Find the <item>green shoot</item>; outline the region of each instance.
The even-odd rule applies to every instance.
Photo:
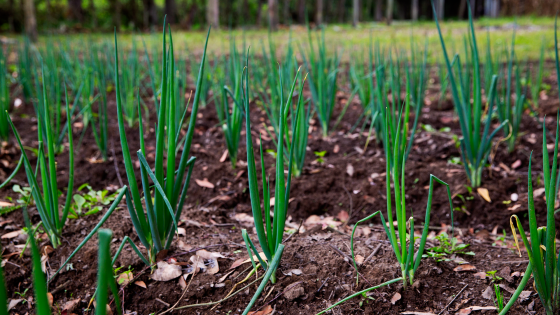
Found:
[[[464,72],[458,56],[455,71],[449,58],[437,17],[434,15],[447,67],[454,104],[459,120],[462,133],[461,145],[460,145],[464,167],[468,178],[474,188],[479,187],[481,183],[482,172],[490,152],[493,138],[509,121],[504,121],[490,134],[490,128],[496,94],[497,76],[492,76],[492,83],[487,95],[488,102],[486,120],[482,127],[483,114],[482,83],[480,69],[479,55],[470,5],[469,6],[469,37],[465,41],[465,45],[467,68]],[[470,91],[470,72],[474,72],[472,98]],[[468,54],[468,47],[472,47],[471,52]],[[432,7],[435,13],[435,7],[432,0]],[[473,62],[470,66],[469,56]]]
[[[130,190],[126,189],[127,205],[133,224],[141,242],[148,250],[149,264],[155,262],[156,255],[161,251],[169,248],[177,227],[177,223],[181,215],[194,164],[195,158],[186,159],[190,152],[201,92],[200,87],[204,71],[207,44],[210,30],[208,32],[194,97],[190,120],[177,170],[175,160],[179,145],[178,137],[180,124],[176,124],[176,115],[175,88],[173,72],[175,68],[171,32],[169,33],[170,45],[166,45],[166,26],[164,22],[163,42],[161,92],[156,130],[155,172],[148,164],[145,157],[144,135],[139,103],[137,109],[139,113],[140,125],[139,131],[141,140],[140,149],[136,152],[140,162],[141,180],[143,189],[146,212],[143,207],[125,132],[123,114],[123,104],[120,97],[122,93],[117,71],[115,73],[118,119],[120,137],[126,171]],[[117,70],[119,65],[116,31],[115,32],[115,65]],[[153,182],[154,189],[152,194],[152,186],[149,181]],[[164,146],[168,148],[164,153]],[[164,172],[164,165],[168,168]],[[183,181],[186,172],[186,179]]]
[[[108,288],[112,291],[115,301],[115,307],[118,313],[121,314],[120,300],[117,285],[113,275],[113,271],[110,253],[110,246],[112,238],[112,231],[107,229],[100,229],[98,233],[99,238],[98,259],[98,271],[96,297],[96,315],[106,315],[107,313]]]
[[[69,178],[66,199],[61,217],[59,211],[58,193],[54,145],[55,143],[50,125],[49,116],[49,107],[44,97],[43,107],[39,107],[38,127],[39,139],[39,146],[38,169],[40,173],[42,187],[38,183],[36,172],[32,167],[26,153],[18,132],[10,118],[8,117],[9,122],[22,152],[23,162],[29,185],[32,189],[31,194],[34,200],[44,226],[49,236],[53,249],[60,245],[61,239],[61,233],[66,221],[70,208],[74,176],[74,163],[73,142],[71,125],[71,114],[68,102],[66,102],[67,126],[68,131],[69,153]],[[43,92],[45,92],[45,86],[43,86]]]

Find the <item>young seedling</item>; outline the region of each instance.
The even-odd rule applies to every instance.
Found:
[[[100,229],[98,233],[99,240],[98,257],[98,274],[97,279],[96,302],[96,315],[106,315],[107,311],[108,289],[110,289],[115,300],[115,307],[118,313],[121,314],[120,300],[118,292],[118,288],[115,280],[113,276],[113,271],[110,250],[110,246],[112,238],[112,231],[107,229]]]

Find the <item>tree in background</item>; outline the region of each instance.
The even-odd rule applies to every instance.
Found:
[[[386,20],[387,25],[389,25],[392,23],[393,15],[394,0],[387,0]]]
[[[219,28],[219,0],[208,0],[207,2],[206,15],[207,19],[207,23],[211,26],[216,29]]]
[[[269,26],[272,31],[276,31],[278,28],[278,4],[277,0],[268,0],[268,8]]]
[[[35,11],[35,5],[33,0],[23,0],[24,13],[25,25],[25,31],[27,36],[29,37],[31,41],[35,42],[37,39],[37,25]]]
[[[352,20],[352,24],[355,28],[358,25],[360,17],[360,8],[361,10],[360,4],[360,0],[353,0],[353,9]]]
[[[319,26],[323,24],[323,4],[324,4],[323,0],[317,0],[316,5],[317,3],[316,12],[316,24]]]

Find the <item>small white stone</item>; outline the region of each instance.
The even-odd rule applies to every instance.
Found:
[[[21,106],[23,102],[22,101],[21,99],[17,98],[14,101],[14,107],[18,108],[19,107]]]
[[[517,193],[513,193],[511,196],[511,201],[515,202],[517,201],[519,197]]]

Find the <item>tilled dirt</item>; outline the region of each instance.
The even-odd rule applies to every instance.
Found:
[[[449,98],[439,105],[438,84],[433,84],[429,89],[419,123],[431,126],[435,133],[419,128],[407,165],[407,206],[419,227],[424,222],[431,174],[450,184],[453,200],[455,226],[461,228],[463,240],[475,256],[460,256],[477,270],[457,272],[455,262],[437,262],[426,257],[421,264],[413,286],[405,289],[401,283],[373,291],[368,297],[357,297],[333,310],[333,314],[398,314],[405,311],[430,312],[448,314],[469,306],[494,306],[493,301],[484,298],[482,293],[491,285],[491,280],[473,276],[475,272],[498,270],[510,276],[500,281],[507,300],[521,277],[510,274],[525,271],[527,255],[520,258],[513,249],[510,238],[506,247],[496,240],[504,230],[510,236],[509,219],[512,214],[525,215],[527,208],[527,171],[532,150],[533,185],[538,186],[537,176],[542,173],[542,120],[525,115],[521,124],[522,133],[514,152],[508,153],[504,144],[494,147],[489,167],[483,172],[482,187],[488,189],[492,202],[484,201],[476,191],[469,193],[467,178],[462,167],[448,161],[461,156],[452,135],[461,132]],[[219,127],[216,112],[212,104],[199,110],[191,154],[197,157],[182,224],[186,232],[167,254],[184,263],[201,247],[225,255],[219,260],[220,272],[215,275],[201,273],[195,276],[184,296],[177,279],[167,282],[158,282],[150,279],[144,265],[127,245],[116,265],[126,270],[130,267],[147,288],[132,284],[124,288],[124,309],[142,314],[164,311],[179,301],[179,306],[217,301],[225,297],[235,284],[245,278],[249,264],[238,267],[221,283],[219,279],[228,273],[233,261],[247,256],[240,231],[244,227],[252,232],[251,223],[241,219],[251,212],[247,185],[245,140],[242,135],[237,168],[232,169],[228,159],[219,162],[225,150],[224,137]],[[360,269],[363,278],[356,287],[356,273],[345,255],[350,253],[348,227],[340,226],[338,232],[305,224],[306,232],[295,235],[287,242],[276,285],[269,285],[253,309],[269,304],[281,314],[314,314],[352,293],[400,276],[400,269],[377,219],[372,219],[370,235],[360,237],[355,245],[356,253],[365,257],[378,250]],[[348,133],[360,114],[360,105],[354,101],[338,128],[327,138],[321,138],[317,120],[312,123],[305,168],[301,177],[293,179],[289,209],[289,227],[294,229],[311,216],[330,217],[352,224],[375,211],[386,210],[385,166],[383,149],[373,138],[364,152],[366,134],[355,132]],[[109,104],[109,161],[102,162],[91,132],[87,130],[83,141],[76,150],[75,188],[87,182],[95,190],[118,187],[121,180],[127,183],[122,157],[113,96]],[[74,313],[85,313],[95,289],[97,267],[97,240],[95,236],[73,259],[71,268],[55,278],[48,288],[53,293],[55,307],[61,311],[66,300],[80,299]],[[9,299],[32,298],[31,279],[29,256],[11,255],[23,239],[2,239]],[[63,233],[63,244],[50,254],[47,267],[53,273],[101,217],[96,215],[69,221]],[[241,314],[258,285],[252,285],[216,306],[199,306],[176,311],[184,314]],[[452,223],[445,186],[435,184],[430,223],[435,232]],[[12,113],[25,146],[37,147],[36,120],[30,103]],[[104,226],[114,231],[113,254],[125,235],[139,243],[124,205],[112,215]],[[13,140],[0,150],[0,182],[13,170],[20,155]],[[540,117],[547,113],[548,143],[552,142],[553,113],[558,109],[558,97],[552,92],[539,108]],[[530,284],[526,286],[532,294],[524,301],[516,303],[510,314],[539,313],[540,303]],[[262,134],[264,147],[274,149],[262,124],[267,116],[254,105],[252,120],[254,135]],[[0,220],[0,235],[23,227],[21,211],[17,209]],[[65,195],[68,170],[68,154],[66,150],[56,158],[60,187]],[[154,163],[155,138],[153,130],[145,127],[148,163]],[[126,128],[131,153],[139,148],[138,128]],[[546,208],[542,196],[535,199],[539,223],[544,225]],[[19,315],[30,311],[28,303],[20,303],[12,310]],[[340,93],[335,116],[341,110],[348,94]],[[273,175],[273,157],[267,154],[265,158],[268,173]],[[207,180],[216,186],[212,189],[198,186],[194,180]],[[9,187],[0,191],[0,197],[18,197]],[[27,181],[23,171],[12,182],[24,186]],[[315,152],[326,151],[323,163],[318,162]],[[35,209],[31,208],[32,220],[36,224],[40,219]],[[76,124],[73,131],[77,135],[81,134],[81,126]],[[515,193],[519,195],[518,201],[512,202],[510,196]],[[288,275],[293,268],[302,273]],[[402,297],[391,303],[397,292]],[[554,85],[554,79],[547,78],[547,84]],[[27,151],[34,165],[36,159]],[[153,117],[145,126],[154,124]],[[450,127],[450,132],[438,131]],[[460,296],[449,302],[463,289]]]

